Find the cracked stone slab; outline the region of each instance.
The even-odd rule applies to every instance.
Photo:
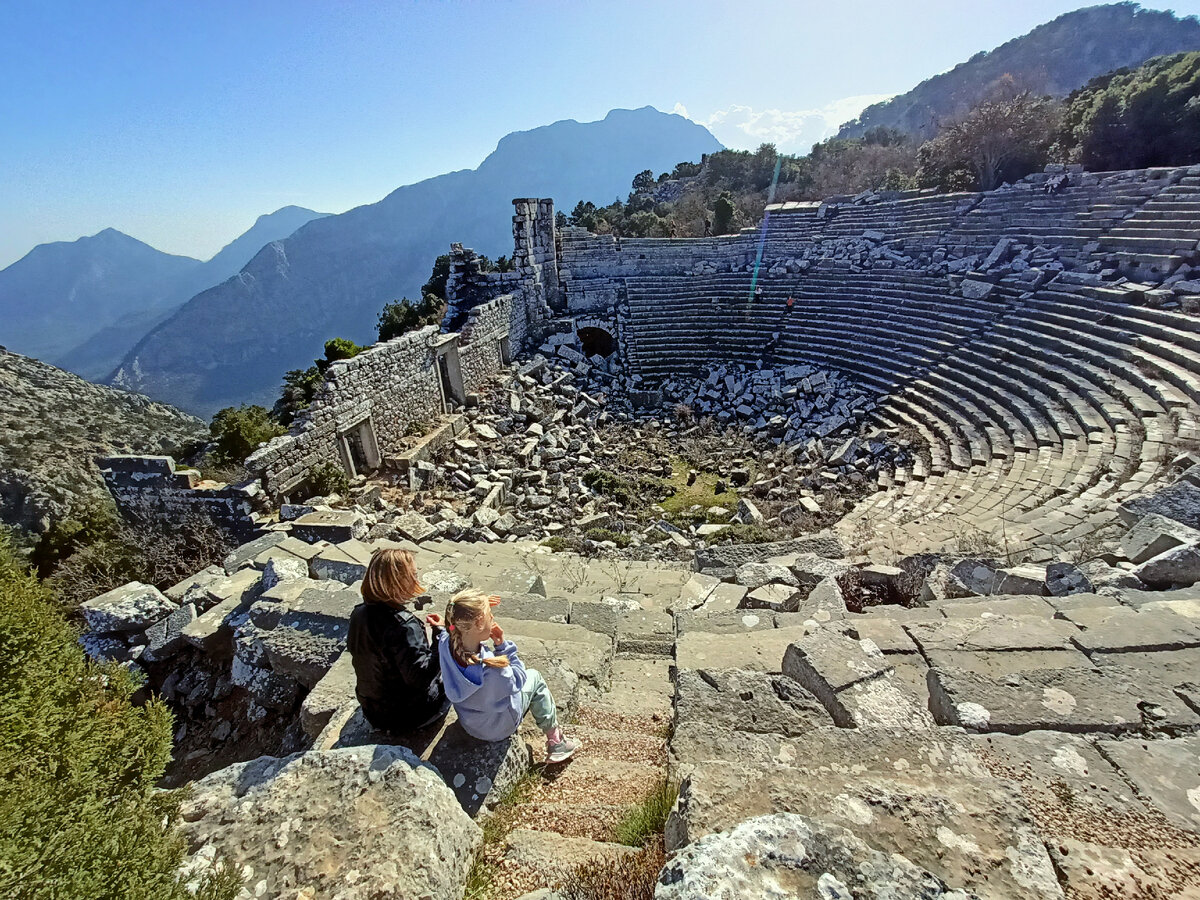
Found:
[[[802,638],[788,647],[782,665],[783,673],[798,682],[824,705],[836,723],[842,727],[894,726],[921,729],[933,727],[933,720],[918,697],[909,690],[902,680],[894,677],[894,668],[875,645],[868,640],[855,640],[829,630],[822,630]]]
[[[770,672],[781,672],[783,658],[789,644],[818,626],[799,625],[770,629],[757,629],[741,634],[729,634],[715,641],[710,633],[692,631],[680,635],[676,641],[675,658],[679,669],[738,668]]]
[[[1179,730],[1200,726],[1200,719],[1166,686],[1154,683],[1141,672],[1124,668],[1027,670],[998,679],[961,669],[947,667],[929,669],[930,708],[939,724],[955,725],[979,732],[1004,732],[1017,734],[1037,730],[1108,733],[1117,734],[1146,728]]]
[[[1194,832],[1200,831],[1200,735],[1166,740],[1147,741],[1143,740],[1101,741],[1097,746],[1102,753],[1115,764],[1145,798],[1176,825]]]
[[[1078,634],[1078,628],[1071,622],[1037,616],[996,616],[992,617],[948,619],[940,622],[917,622],[904,625],[906,630],[924,653],[936,650],[966,650],[983,651],[1072,649],[1071,638]]]
[[[666,840],[668,852],[729,828],[729,823],[783,812],[811,816],[869,837],[871,845],[882,852],[900,854],[946,882],[959,885],[983,897],[1061,897],[1061,891],[1046,851],[1029,818],[1018,789],[1011,782],[989,776],[948,778],[941,771],[929,776],[915,767],[878,774],[865,770],[852,753],[840,760],[836,751],[826,746],[821,766],[810,769],[787,765],[738,763],[693,767],[681,785],[680,798],[667,823]],[[835,730],[862,737],[861,733]]]
[[[1200,646],[1200,622],[1169,610],[1149,609],[1134,610],[1122,607],[1104,608],[1080,608],[1064,611],[1060,614],[1079,627],[1079,632],[1072,637],[1073,642],[1087,653],[1118,653],[1122,652],[1176,650]]]
[[[675,722],[703,723],[722,735],[736,730],[790,735],[833,724],[828,712],[812,695],[792,679],[785,676],[735,669],[714,669],[710,670],[680,670],[676,678],[675,699]]]

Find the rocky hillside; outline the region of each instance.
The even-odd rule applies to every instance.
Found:
[[[0,521],[39,531],[81,499],[90,495],[107,496],[93,457],[114,452],[168,453],[183,443],[206,436],[208,430],[201,421],[146,397],[87,382],[72,374],[33,359],[0,350],[0,454]]]
[[[451,241],[461,241],[492,257],[512,253],[511,198],[526,196],[554,197],[558,208],[569,210],[579,199],[627,195],[631,172],[669,170],[677,163],[721,148],[706,128],[648,107],[637,110],[613,110],[601,121],[583,124],[570,120],[506,136],[477,169],[454,172],[400,188],[377,203],[312,222],[286,240],[264,247],[236,278],[196,296],[141,341],[126,358],[111,383],[137,390],[201,415],[241,401],[272,404],[284,371],[309,365],[327,339],[339,335],[361,343],[375,340],[377,315],[384,303],[402,296],[416,297],[437,255],[446,252]]]
[[[866,108],[859,118],[842,126],[838,137],[860,137],[872,127],[894,127],[924,140],[933,137],[940,125],[968,111],[1001,79],[1012,78],[1017,86],[1041,94],[1064,96],[1097,76],[1122,67],[1135,67],[1155,56],[1200,49],[1200,22],[1194,17],[1179,19],[1172,12],[1144,9],[1132,2],[1084,8],[1067,13],[988,52],[981,52],[947,72],[932,77],[906,93]]]

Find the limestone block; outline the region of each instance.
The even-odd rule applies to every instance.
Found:
[[[1194,529],[1200,529],[1200,487],[1187,481],[1180,481],[1147,495],[1127,501],[1118,507],[1118,512],[1127,525],[1133,525],[1144,516],[1156,513]]]
[[[830,715],[817,699],[793,679],[785,676],[737,669],[679,670],[676,680],[675,721],[723,735],[735,731],[791,735],[834,724]]]
[[[282,758],[263,757],[218,771],[196,782],[182,812],[183,830],[190,847],[198,848],[185,864],[186,877],[194,878],[223,859],[239,870],[247,865],[266,896],[291,896],[303,893],[317,900],[336,897],[346,900],[406,900],[417,896],[434,900],[459,900],[482,835],[435,769],[403,747],[369,745],[328,751],[311,751]]]
[[[1120,552],[1127,559],[1134,563],[1141,564],[1165,552],[1181,545],[1200,541],[1200,530],[1195,529],[1160,514],[1150,514],[1139,519],[1121,541]]]
[[[224,558],[223,565],[226,574],[231,575],[239,569],[252,564],[253,559],[266,551],[276,547],[289,536],[281,532],[270,532],[260,537],[239,546]]]
[[[789,585],[795,587],[799,585],[797,579],[787,567],[780,565],[762,562],[750,562],[738,567],[736,577],[737,583],[752,591],[766,584],[776,584]]]
[[[358,702],[355,691],[356,679],[351,654],[347,651],[339,655],[328,670],[307,695],[301,705],[300,716],[301,725],[306,735],[315,741],[334,716],[357,706]]]
[[[797,681],[823,704],[839,727],[902,727],[919,729],[932,727],[933,722],[916,697],[892,677],[894,668],[871,641],[856,641],[829,629],[823,629],[804,637],[789,646],[782,662],[782,672]]]
[[[1194,735],[1170,740],[1145,741],[1141,740],[1101,741],[1097,745],[1102,754],[1114,763],[1120,770],[1157,809],[1178,826],[1193,832],[1200,831],[1200,768],[1196,765],[1200,755],[1200,737]]]
[[[708,834],[673,855],[661,874],[655,900],[687,900],[698,897],[776,897],[779,885],[786,884],[789,896],[881,900],[899,897],[921,897],[930,900],[961,898],[960,883],[947,886],[942,880],[898,853],[882,853],[847,829],[803,816],[785,813],[754,817],[738,823],[731,830]],[[762,853],[764,847],[772,848],[769,854]],[[1061,896],[1060,892],[1043,896]]]
[[[1066,610],[1059,614],[1079,627],[1080,631],[1073,637],[1074,643],[1086,653],[1143,652],[1184,649],[1190,647],[1200,647],[1200,621],[1176,613],[1168,609],[1145,608],[1136,610],[1118,606],[1114,607],[1085,607]]]
[[[1016,734],[1036,730],[1120,733],[1158,728],[1187,729],[1200,723],[1200,718],[1166,687],[1153,683],[1138,671],[1115,666],[1102,669],[1029,669],[1000,679],[950,667],[934,666],[929,671],[930,708],[939,724],[955,725],[979,732],[998,731]]]
[[[300,540],[310,543],[325,540],[335,544],[354,539],[360,539],[366,536],[367,529],[365,517],[359,512],[352,510],[319,510],[300,517],[292,523],[292,534]]]
[[[128,633],[141,631],[164,618],[179,607],[154,587],[134,581],[82,603],[80,609],[88,628],[96,633],[115,632]]]
[[[429,761],[440,773],[468,815],[474,816],[484,809],[492,807],[532,766],[532,748],[517,734],[504,741],[487,742],[471,737],[456,720],[448,725],[429,755]]]
[[[309,564],[314,577],[318,579],[336,581],[349,585],[363,579],[372,555],[371,547],[357,540],[351,539],[325,548],[313,558]]]
[[[1200,581],[1200,540],[1174,547],[1147,560],[1137,567],[1133,574],[1143,582],[1153,587],[1188,586]]]
[[[792,585],[772,583],[760,586],[749,592],[742,603],[743,607],[749,609],[767,609],[780,612],[794,612],[799,608],[800,598],[800,589]]]
[[[146,648],[143,652],[142,659],[151,662],[161,661],[171,657],[187,645],[187,641],[182,632],[185,627],[197,618],[197,611],[193,604],[185,603],[161,620],[148,628],[145,633]]]

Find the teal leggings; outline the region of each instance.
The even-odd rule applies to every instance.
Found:
[[[532,711],[535,722],[543,733],[549,733],[557,727],[556,707],[550,691],[542,675],[537,670],[527,669],[525,682],[520,692],[522,703],[522,714]]]

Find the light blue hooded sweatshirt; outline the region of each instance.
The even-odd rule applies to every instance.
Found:
[[[445,693],[453,705],[464,730],[477,739],[485,741],[498,741],[507,739],[517,731],[523,712],[520,692],[526,680],[526,670],[517,655],[517,646],[511,641],[505,640],[493,651],[482,644],[478,653],[481,662],[463,668],[456,662],[450,649],[448,634],[443,630],[439,636],[439,656]],[[495,655],[507,655],[510,665],[504,668],[483,666],[482,660]]]

